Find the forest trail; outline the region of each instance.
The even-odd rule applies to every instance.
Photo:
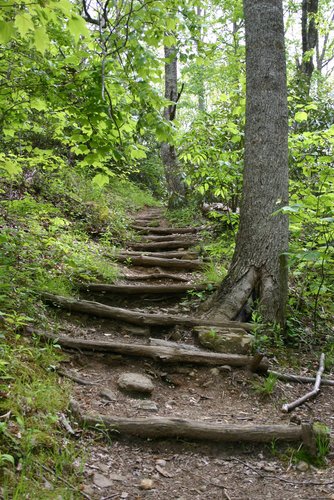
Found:
[[[254,363],[265,363],[249,354],[249,346],[240,341],[240,337],[250,338],[251,328],[249,324],[201,320],[196,313],[196,305],[211,288],[202,282],[201,271],[206,261],[200,254],[201,233],[197,228],[172,228],[165,219],[161,208],[147,208],[134,217],[133,226],[138,236],[117,257],[120,269],[120,278],[116,284],[90,284],[82,291],[80,301],[45,294],[45,300],[58,306],[54,321],[56,335],[48,334],[72,354],[59,370],[59,376],[73,380],[73,403],[70,421],[76,435],[80,435],[82,426],[98,424],[100,434],[85,431],[80,440],[85,447],[85,482],[81,495],[93,499],[231,499],[334,499],[333,465],[323,470],[311,467],[301,460],[293,463],[293,452],[279,447],[270,431],[293,440],[299,431],[301,421],[314,421],[318,419],[333,427],[332,406],[334,387],[324,387],[317,400],[301,407],[291,414],[281,413],[281,401],[283,397],[291,401],[307,391],[304,385],[277,382],[273,395],[265,397],[257,390],[263,382]],[[233,342],[219,352],[203,348],[203,339],[213,337],[212,331],[231,335]],[[246,442],[228,443],[223,427]],[[111,434],[106,431],[111,424],[117,430]],[[255,425],[257,437],[250,437],[251,430]],[[300,437],[293,444],[296,451],[300,443]],[[261,440],[262,444],[248,442]]]

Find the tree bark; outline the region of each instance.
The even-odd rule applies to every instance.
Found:
[[[318,12],[318,0],[302,0],[302,61],[299,68],[304,78],[304,83],[306,86],[307,95],[309,92],[311,79],[314,69],[313,54],[318,42],[318,32],[316,20],[316,16]]]
[[[180,205],[185,194],[185,188],[180,175],[176,150],[174,145],[169,142],[163,142],[161,145],[161,157],[164,168],[168,195],[168,204],[169,208],[174,208]],[[164,117],[167,121],[171,122],[175,119],[177,102],[179,98],[177,80],[177,48],[174,46],[170,47],[164,46],[165,66],[165,98],[172,103],[164,109]]]
[[[262,0],[244,0],[246,43],[246,112],[245,151],[243,181],[243,193],[240,214],[240,222],[235,251],[228,275],[214,299],[212,312],[229,319],[236,318],[252,294],[258,303],[264,320],[285,325],[285,308],[287,296],[287,267],[284,255],[288,248],[288,219],[286,215],[274,213],[288,203],[288,120],[282,0],[273,0],[269,2]]]

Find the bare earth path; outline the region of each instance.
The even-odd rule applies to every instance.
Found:
[[[85,481],[82,487],[83,497],[94,499],[176,499],[228,499],[232,500],[251,499],[334,499],[334,455],[329,455],[327,468],[315,468],[293,458],[301,443],[279,444],[272,440],[266,444],[242,443],[227,443],[209,440],[195,441],[183,438],[164,439],[140,438],[117,432],[108,433],[102,424],[99,431],[83,430],[77,414],[73,411],[71,425],[80,437],[79,445],[85,448]],[[292,401],[309,390],[311,386],[278,381],[272,395],[265,398],[254,390],[254,383],[262,384],[263,378],[245,369],[222,365],[205,366],[188,362],[176,363],[164,358],[155,359],[111,352],[93,352],[89,350],[73,349],[68,362],[63,363],[61,375],[74,378],[73,397],[84,414],[94,414],[116,418],[138,418],[171,417],[181,420],[188,419],[205,424],[235,424],[245,428],[249,425],[288,425],[297,427],[302,422],[319,420],[332,429],[334,424],[334,387],[322,387],[320,395],[289,414],[281,413],[282,401]],[[203,262],[197,250],[201,235],[194,228],[172,229],[164,219],[160,209],[145,209],[135,217],[134,223],[138,236],[119,257],[122,277],[117,284],[119,288],[87,287],[80,298],[143,314],[193,316],[192,298],[204,292],[199,284]],[[148,325],[143,321],[132,324],[114,319],[58,310],[57,335],[83,340],[111,342],[162,347],[170,342],[177,342],[181,349],[199,349],[192,327],[185,325]],[[121,389],[120,380],[127,373],[141,375],[148,379],[152,387],[144,391]],[[307,374],[313,376],[317,368],[311,366]],[[187,293],[188,288],[193,289],[191,298]],[[152,285],[159,287],[159,292],[151,289]]]

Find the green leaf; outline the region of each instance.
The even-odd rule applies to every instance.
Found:
[[[22,37],[26,35],[29,30],[33,30],[34,29],[34,25],[31,17],[29,13],[25,12],[24,13],[20,13],[16,15],[15,20],[15,26]]]
[[[12,37],[14,35],[15,31],[12,23],[4,21],[0,21],[0,43],[6,44]]]
[[[46,27],[42,26],[35,30],[35,34],[34,39],[36,49],[44,55],[45,52],[49,45],[50,41],[45,28]]]
[[[308,114],[304,111],[298,111],[295,115],[294,119],[295,119],[296,122],[302,122],[307,120],[308,116]]]
[[[69,19],[68,23],[68,27],[76,42],[78,42],[80,38],[81,34],[83,36],[87,36],[89,35],[89,31],[83,18],[79,16],[73,16]]]
[[[133,159],[141,159],[146,158],[146,153],[144,151],[136,149],[132,149],[130,153],[130,157]]]
[[[109,177],[106,175],[100,174],[96,174],[98,175],[95,175],[92,181],[93,183],[94,184],[101,188],[105,185],[109,183]]]
[[[39,111],[47,110],[47,106],[46,102],[42,99],[35,97],[34,97],[30,100],[30,104],[31,108],[35,109]]]

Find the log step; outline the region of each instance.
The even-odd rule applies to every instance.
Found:
[[[234,367],[247,367],[251,366],[253,360],[253,356],[208,352],[199,349],[197,350],[181,348],[149,345],[145,344],[129,344],[109,341],[87,340],[83,338],[73,338],[66,336],[62,336],[41,332],[37,334],[41,340],[48,341],[55,341],[63,347],[68,348],[96,352],[114,353],[129,356],[150,358],[159,361],[171,363],[187,363],[208,366],[213,366],[228,365]],[[266,372],[268,368],[267,360],[263,359],[260,364],[259,369]]]
[[[126,262],[130,260],[131,265],[141,266],[146,267],[154,267],[171,268],[187,270],[199,270],[203,268],[203,262],[198,260],[166,259],[152,257],[140,256],[129,257],[123,255],[115,256],[115,260],[121,262]]]
[[[126,256],[126,257],[141,256],[160,258],[177,259],[196,260],[199,256],[198,252],[188,251],[171,251],[161,252],[139,251],[133,251],[129,250],[120,253],[119,255]]]
[[[139,225],[139,226],[134,225],[132,228],[140,232],[140,234],[148,234],[148,233],[165,235],[172,234],[192,234],[196,233],[199,229],[200,228],[191,228],[163,227],[155,227],[143,226]]]
[[[180,235],[177,233],[170,233],[172,234],[164,235],[142,235],[144,236],[141,241],[142,242],[168,242],[178,240],[186,241],[190,241],[197,242],[197,238],[193,234],[185,235]],[[137,241],[132,242],[137,244]]]
[[[77,401],[71,400],[71,410],[81,425],[96,428],[100,426],[105,430],[119,434],[144,438],[178,438],[219,442],[237,442],[270,443],[274,441],[303,442],[308,449],[316,440],[317,431],[311,424],[293,425],[276,424],[268,425],[226,424],[215,422],[206,422],[199,420],[193,420],[177,418],[171,418],[155,416],[151,417],[112,417],[99,414],[83,414]],[[313,446],[310,450],[313,455],[316,451]]]
[[[130,281],[139,281],[154,280],[169,279],[182,282],[189,282],[188,278],[177,275],[175,275],[167,273],[156,273],[156,274],[134,275],[125,275],[120,278]]]
[[[127,246],[135,250],[152,250],[167,249],[171,249],[188,248],[197,243],[193,240],[169,240],[171,241],[156,242],[142,243],[138,242],[134,243],[131,243]]]
[[[83,287],[84,290],[91,292],[101,292],[115,294],[127,294],[131,295],[156,294],[162,295],[169,294],[182,294],[186,293],[191,290],[198,291],[203,291],[208,289],[206,285],[199,284],[189,284],[185,285],[183,284],[165,285],[167,284],[159,285],[121,285],[99,284],[88,284]]]
[[[166,326],[182,325],[189,326],[203,325],[227,327],[231,326],[243,328],[246,330],[254,329],[255,325],[247,323],[232,321],[225,321],[217,319],[206,319],[188,316],[154,314],[129,310],[105,305],[98,302],[83,300],[79,300],[71,298],[59,296],[48,293],[42,293],[41,296],[45,301],[54,305],[59,306],[67,310],[86,314],[90,314],[94,316],[121,320],[132,324]]]

